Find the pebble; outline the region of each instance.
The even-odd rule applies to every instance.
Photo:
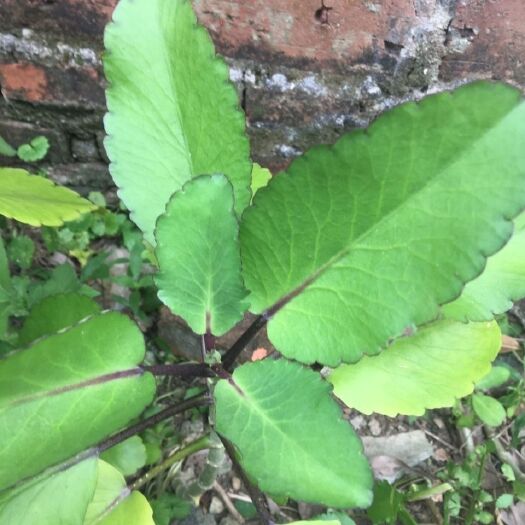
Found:
[[[213,496],[211,501],[209,509],[210,514],[221,514],[224,510],[224,505],[222,501],[217,497]]]
[[[369,420],[368,425],[370,432],[373,436],[379,436],[381,433],[381,426],[378,420],[374,418],[373,418]]]
[[[239,478],[235,477],[233,477],[232,482],[232,487],[234,491],[239,491],[241,487],[241,481]]]

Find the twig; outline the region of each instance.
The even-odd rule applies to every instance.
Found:
[[[215,480],[213,487],[222,500],[226,507],[230,513],[239,523],[243,524],[245,521],[243,517],[236,508],[228,495],[221,485]]]
[[[431,432],[424,428],[422,428],[423,432],[435,440],[439,442],[445,446],[456,452],[459,449],[453,445],[449,443],[435,434]]]
[[[106,450],[136,434],[140,433],[162,421],[189,409],[211,404],[211,399],[200,394],[198,394],[177,405],[172,405],[149,417],[117,433],[98,444],[95,448],[99,454]]]
[[[458,429],[459,437],[463,442],[459,450],[461,451],[464,447],[466,448],[468,453],[473,453],[475,448],[473,438],[473,432],[466,428],[463,427]]]
[[[491,440],[494,445],[496,455],[500,461],[509,465],[517,479],[521,482],[525,482],[525,474],[522,472],[514,458],[503,446],[499,438],[495,434],[493,430],[489,426],[485,425],[483,427],[486,435]]]
[[[237,358],[249,343],[266,324],[269,318],[266,314],[259,315],[248,328],[231,347],[224,356],[222,360],[223,366],[225,370],[230,371]]]
[[[159,365],[143,366],[142,369],[158,376],[172,376],[192,378],[197,377],[213,377],[216,375],[212,369],[208,365],[201,363],[184,363],[180,364],[165,364]]]
[[[268,507],[266,499],[264,495],[248,478],[237,459],[233,445],[228,441],[221,437],[221,440],[233,464],[235,470],[243,482],[259,515],[260,521],[265,525],[275,525]]]
[[[210,439],[208,435],[201,437],[189,444],[184,448],[180,449],[164,460],[164,461],[147,472],[129,486],[130,491],[138,490],[150,480],[165,470],[171,467],[175,463],[184,459],[188,456],[205,448],[209,448],[210,444]]]

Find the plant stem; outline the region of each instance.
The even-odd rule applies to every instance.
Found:
[[[259,315],[248,328],[231,347],[226,353],[222,359],[222,363],[225,370],[230,371],[237,358],[249,343],[266,324],[270,317],[266,314]]]
[[[479,500],[479,496],[481,491],[481,485],[482,483],[486,460],[488,453],[485,451],[482,456],[480,462],[476,485],[476,488],[473,492],[468,509],[466,516],[464,521],[465,525],[473,525],[474,522],[477,504]]]
[[[186,378],[203,377],[213,377],[216,375],[212,369],[208,365],[201,363],[184,363],[180,364],[167,364],[147,366],[143,366],[142,369],[158,376],[168,375]]]
[[[431,497],[435,495],[439,495],[454,489],[449,483],[443,483],[438,485],[424,489],[418,491],[408,495],[406,499],[410,502],[418,501],[426,499]]]
[[[99,454],[106,450],[136,434],[140,433],[162,421],[187,410],[193,408],[211,404],[211,398],[198,394],[177,405],[172,405],[149,417],[117,433],[98,444],[95,448]]]
[[[259,515],[260,521],[265,525],[275,525],[268,507],[266,499],[264,495],[248,478],[237,459],[234,447],[231,443],[224,438],[220,438],[233,464],[234,469],[242,480]]]
[[[184,459],[188,456],[194,453],[209,447],[211,443],[209,435],[205,435],[192,442],[183,448],[177,451],[166,459],[161,463],[150,470],[145,474],[139,478],[129,486],[130,491],[138,490],[150,480],[165,470],[171,467],[175,463]]]

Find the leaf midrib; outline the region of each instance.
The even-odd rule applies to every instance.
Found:
[[[255,398],[250,395],[249,391],[244,388],[237,383],[234,377],[231,384],[227,381],[223,380],[225,385],[230,389],[241,406],[245,400],[246,409],[250,411],[250,406],[247,401],[251,401],[254,411],[259,415],[262,420],[267,422],[269,426],[273,428],[282,436],[285,443],[288,442],[297,448],[301,450],[305,457],[312,459],[312,457],[316,466],[316,472],[323,471],[328,474],[332,479],[336,479],[338,484],[342,483],[343,486],[348,486],[348,480],[341,477],[338,473],[334,476],[334,471],[326,467],[326,465],[317,458],[309,453],[300,442],[290,439],[289,435],[280,428],[265,412],[257,403]],[[324,392],[321,394],[326,394],[329,392]]]
[[[495,121],[493,125],[482,133],[465,148],[461,152],[460,156],[452,158],[428,180],[418,189],[409,195],[405,200],[401,202],[359,236],[350,241],[350,245],[342,249],[334,255],[314,272],[303,280],[303,282],[277,300],[270,306],[265,309],[263,314],[271,317],[288,304],[292,300],[299,295],[310,285],[314,282],[325,272],[351,252],[356,245],[363,244],[364,241],[378,230],[384,222],[390,220],[391,216],[396,214],[421,194],[429,190],[433,185],[437,185],[443,175],[449,168],[462,160],[473,149],[474,145],[478,143],[497,128],[503,120],[505,120],[520,104],[515,104],[512,109]],[[291,176],[288,172],[286,175]],[[350,226],[353,228],[354,223]]]
[[[0,412],[6,411],[16,406],[29,403],[43,398],[52,397],[84,388],[94,387],[102,384],[129,378],[143,376],[144,370],[139,367],[135,367],[129,369],[117,371],[98,376],[81,381],[77,383],[73,383],[23,396],[14,399],[2,406],[0,404]]]
[[[183,141],[184,151],[190,173],[189,181],[195,176],[195,168],[193,162],[193,158],[186,131],[186,127],[183,119],[179,97],[179,91],[176,84],[174,71],[168,50],[169,44],[173,45],[174,50],[177,47],[175,33],[172,37],[172,40],[168,39],[167,31],[163,23],[160,11],[157,11],[157,22],[160,29],[161,37],[160,36],[163,53],[163,58],[167,67],[170,87],[173,98],[175,112],[179,123],[181,135]],[[177,1],[172,20],[176,20],[178,10],[185,8]],[[176,27],[176,22],[174,25],[174,34]]]

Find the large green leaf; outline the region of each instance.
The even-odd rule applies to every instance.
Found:
[[[9,325],[9,317],[12,311],[13,303],[11,294],[12,290],[10,273],[9,268],[9,263],[2,237],[0,235],[0,339],[5,336]]]
[[[102,460],[98,460],[97,465],[98,465],[95,485],[93,495],[86,510],[83,523],[85,525],[95,525],[118,501],[129,493],[122,473],[110,464]]]
[[[521,213],[515,220],[515,231],[509,242],[497,253],[488,259],[485,269],[481,275],[466,285],[459,298],[443,307],[443,313],[445,317],[464,321],[468,320],[477,321],[491,320],[495,315],[503,313],[512,307],[513,301],[525,297],[525,213]]]
[[[64,328],[72,326],[81,320],[89,316],[99,313],[101,309],[99,305],[89,297],[76,293],[66,293],[47,297],[33,307],[19,332],[18,345],[23,346],[41,337],[53,334]]]
[[[119,470],[124,476],[130,476],[146,464],[146,450],[143,440],[138,436],[133,436],[104,452],[101,456],[101,458]]]
[[[131,213],[132,218],[143,231],[150,242],[154,242],[153,233],[156,220],[163,211],[170,196],[192,177],[203,174],[224,173],[234,187],[236,212],[240,214],[250,199],[251,164],[249,158],[249,144],[244,132],[244,116],[238,109],[237,94],[228,79],[228,66],[215,55],[213,45],[204,28],[198,26],[190,3],[186,0],[121,0],[113,15],[114,23],[107,27],[105,37],[106,54],[104,63],[109,85],[107,92],[108,113],[104,121],[108,137],[105,144],[111,162],[110,171],[120,189],[119,194]]]
[[[142,361],[145,349],[142,334],[130,319],[118,313],[105,313],[92,318],[68,330],[38,341],[28,348],[12,354],[0,362],[0,491],[21,479],[36,474],[48,466],[53,465],[94,444],[109,434],[121,428],[140,413],[152,401],[156,382],[151,374],[143,372],[137,365]]]
[[[97,524],[100,525],[155,525],[152,516],[153,512],[146,498],[139,491],[134,491],[105,518]]]
[[[52,474],[41,479],[33,480],[21,486],[0,494],[0,525],[82,525],[88,505],[93,496],[97,477],[97,461],[94,457],[85,460],[69,468]]]
[[[241,279],[241,265],[238,242],[238,226],[233,207],[233,194],[228,180],[221,175],[199,177],[187,183],[182,190],[174,194],[167,207],[166,213],[159,219],[156,231],[157,246],[156,253],[159,266],[159,274],[156,280],[159,291],[159,297],[172,311],[185,319],[195,333],[212,333],[221,336],[240,320],[248,305],[243,302],[247,294]]]
[[[220,380],[215,389],[217,431],[237,447],[242,465],[264,491],[339,508],[368,506],[371,501],[372,477],[359,440],[347,422],[342,419],[341,410],[331,397],[329,385],[316,373],[297,364],[284,360],[273,361],[267,360],[243,365],[235,370],[232,381]]]
[[[438,306],[458,296],[464,284],[481,273],[487,256],[499,250],[512,234],[512,218],[525,206],[525,107],[517,90],[501,84],[479,82],[448,93],[431,96],[418,103],[407,103],[383,115],[366,130],[344,135],[333,147],[318,147],[293,162],[287,171],[277,176],[255,196],[254,205],[245,213],[240,232],[245,284],[251,292],[252,311],[275,314],[268,326],[268,335],[276,347],[287,356],[309,363],[316,361],[331,365],[357,361],[363,353],[376,354],[389,338],[401,335],[407,326],[424,324],[438,316]]]
[[[120,472],[101,459],[98,463],[98,476],[93,498],[88,507],[83,525],[155,525],[152,516],[153,512],[146,498],[139,492],[132,492],[127,488],[125,480]]]
[[[426,409],[452,406],[457,399],[473,392],[474,383],[486,375],[501,346],[501,335],[496,322],[466,324],[445,319],[425,327],[412,336],[399,339],[379,355],[363,357],[357,364],[338,366],[328,378],[334,386],[334,393],[349,406],[367,414],[375,412],[390,416],[399,414],[412,415],[422,415]]]
[[[68,188],[57,186],[51,181],[41,176],[32,175],[23,169],[5,168],[0,168],[0,214],[33,226],[60,226],[66,221],[77,219],[82,214],[93,210],[97,207],[81,197],[76,193]]]

